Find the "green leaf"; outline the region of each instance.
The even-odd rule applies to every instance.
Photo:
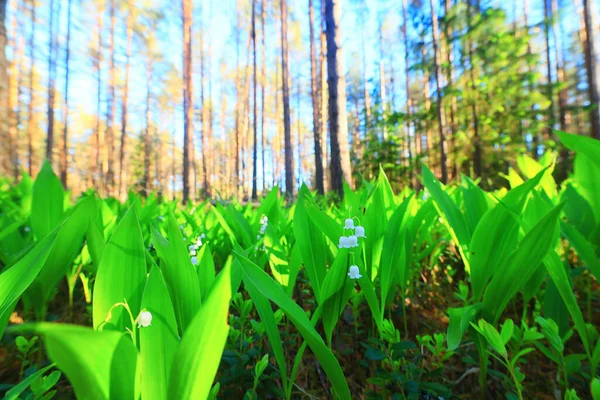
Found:
[[[197,271],[199,286],[202,299],[207,296],[210,289],[212,285],[216,275],[214,261],[211,252],[211,250],[208,244],[204,244],[200,249],[197,256],[198,260]]]
[[[227,322],[230,301],[232,296],[231,273],[231,266],[226,266],[216,279],[215,283],[206,300],[193,318],[185,332],[176,353],[170,375],[167,399],[206,399],[210,393],[226,342],[229,330]]]
[[[430,193],[435,202],[440,214],[444,217],[451,235],[458,246],[467,270],[470,269],[469,259],[467,251],[468,246],[471,240],[471,232],[464,215],[456,204],[443,188],[441,184],[435,177],[433,173],[423,164],[422,167],[422,176],[424,185]]]
[[[170,375],[171,367],[178,344],[177,326],[174,312],[169,293],[160,270],[155,266],[153,266],[148,277],[141,302],[141,308],[149,311],[152,315],[152,322],[150,326],[139,328],[140,347],[141,389],[142,398],[167,399],[168,380]]]
[[[554,208],[531,229],[520,242],[518,247],[497,270],[502,272],[496,273],[492,278],[484,294],[483,301],[483,313],[486,320],[497,322],[508,303],[533,275],[544,258],[552,248],[554,237],[558,227],[558,219],[563,205],[559,205]]]
[[[0,338],[3,333],[10,315],[20,297],[31,284],[48,259],[54,244],[58,229],[56,229],[45,237],[16,264],[4,271],[0,276]]]
[[[86,236],[86,241],[88,249],[95,271],[96,271],[99,265],[106,246],[105,240],[101,231],[91,218],[88,224],[88,230]]]
[[[268,300],[254,285],[251,280],[245,280],[245,287],[253,301],[268,338],[278,366],[281,377],[284,390],[288,387],[288,383],[286,361],[279,329],[277,325],[271,305]],[[239,260],[235,262],[239,264]]]
[[[298,200],[294,214],[294,220],[293,227],[296,240],[296,246],[299,250],[304,264],[306,273],[309,279],[314,293],[318,303],[320,304],[322,295],[322,286],[326,273],[326,243],[321,228],[316,225],[308,216],[305,206],[310,200],[301,197]]]
[[[600,168],[600,140],[595,139],[588,137],[574,134],[570,134],[556,129],[556,133],[563,144],[569,149],[583,155],[595,163],[598,168]]]
[[[482,303],[479,303],[461,308],[451,308],[448,310],[449,318],[449,322],[447,334],[447,344],[449,350],[455,350],[460,344],[464,335],[468,329],[471,323],[476,317],[478,312],[482,307]]]
[[[57,226],[63,217],[64,203],[64,191],[61,183],[57,176],[53,173],[50,163],[46,160],[37,176],[32,188],[31,219],[31,226],[35,236],[39,239],[43,238]]]
[[[505,345],[509,342],[513,335],[514,331],[514,323],[511,319],[507,319],[502,326],[500,334],[502,339],[503,344]]]
[[[245,274],[244,281],[249,280],[261,293],[280,307],[300,332],[302,336],[308,344],[324,369],[332,384],[337,397],[343,399],[348,399],[352,397],[341,368],[337,360],[331,351],[325,344],[314,328],[304,311],[291,299],[287,296],[281,287],[276,283],[262,270],[251,261],[238,251],[234,252],[239,261]]]
[[[593,274],[598,282],[600,282],[600,258],[597,256],[593,245],[584,238],[575,227],[563,221],[560,224],[562,234],[568,240],[570,245],[572,246],[583,261]]]
[[[107,244],[98,269],[93,294],[93,325],[96,330],[106,319],[113,305],[126,300],[135,318],[139,314],[141,298],[146,280],[146,274],[145,249],[140,226],[134,210],[130,208],[124,215]],[[128,316],[123,307],[117,307],[112,310],[112,319],[104,326],[123,332],[126,326],[130,325]]]
[[[55,364],[52,364],[39,370],[29,376],[13,387],[8,391],[7,391],[3,400],[18,400],[20,394],[24,392],[33,382],[40,378],[49,370],[55,366]]]
[[[156,249],[159,257],[162,261],[162,271],[169,290],[175,311],[175,315],[178,323],[178,331],[181,336],[185,331],[198,311],[201,303],[201,296],[197,273],[190,260],[190,256],[176,220],[172,213],[169,213],[168,222],[168,242],[163,238],[153,229],[154,246]]]
[[[18,331],[32,331],[44,336],[48,356],[67,377],[72,385],[77,398],[98,400],[109,399],[133,399],[135,394],[137,371],[137,352],[129,336],[113,331],[95,331],[89,328],[65,324],[40,323],[36,324],[19,326]]]
[[[38,320],[44,319],[46,311],[46,305],[54,293],[54,289],[70,268],[73,260],[80,252],[82,247],[90,216],[95,213],[95,202],[93,196],[87,196],[78,202],[68,215],[68,217],[60,227],[58,231],[55,243],[49,256],[40,272],[36,278],[32,283],[27,293],[27,297],[32,303]]]

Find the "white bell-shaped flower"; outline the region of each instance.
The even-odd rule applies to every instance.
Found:
[[[355,229],[355,236],[358,238],[366,238],[365,234],[365,230],[363,226],[356,226]]]
[[[191,258],[191,262],[193,265],[197,265],[198,264],[198,260],[196,256],[192,256]]]
[[[353,235],[352,235],[347,238],[347,247],[349,248],[358,247],[358,240],[357,236]]]
[[[344,236],[341,236],[339,240],[339,243],[338,248],[348,248],[348,237]]]
[[[143,327],[147,327],[151,325],[152,319],[152,315],[149,311],[143,310],[139,315],[136,320],[137,324],[138,324],[138,328]]]
[[[205,233],[203,233],[198,237],[201,239],[207,238],[206,237]]]
[[[355,228],[354,221],[353,219],[349,218],[345,220],[345,223],[344,228],[347,229],[353,229]]]
[[[348,275],[350,279],[358,279],[362,277],[361,273],[360,275],[359,269],[357,265],[351,265],[349,269]]]

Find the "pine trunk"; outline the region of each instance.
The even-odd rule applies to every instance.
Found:
[[[287,14],[287,0],[281,0],[281,46],[282,68],[283,111],[284,133],[285,176],[285,181],[286,197],[289,199],[293,198],[294,192],[294,184],[293,179],[294,169],[291,136],[290,102],[289,83],[288,49]]]
[[[584,27],[585,27],[584,53],[588,82],[588,94],[589,100],[592,106],[590,113],[591,129],[591,136],[600,140],[600,69],[598,66],[598,55],[595,40],[595,13],[593,9],[593,1],[587,0],[583,0]]]
[[[310,47],[311,82],[311,96],[313,112],[313,128],[314,144],[315,166],[315,180],[317,190],[319,194],[324,194],[323,171],[322,157],[321,132],[321,117],[320,113],[321,109],[319,102],[318,95],[317,69],[314,30],[314,22],[315,18],[314,11],[313,0],[309,0],[309,25]]]
[[[135,6],[130,4],[130,7],[127,19],[126,35],[127,39],[125,77],[122,96],[121,135],[120,142],[119,165],[119,190],[118,188],[119,197],[123,196],[127,180],[127,175],[125,162],[125,158],[127,139],[128,106],[129,83],[132,45],[133,27],[133,7]]]
[[[193,161],[193,128],[193,121],[192,70],[192,0],[182,0],[183,45],[183,90],[184,112],[184,127],[183,150],[183,203],[186,205],[190,197],[190,165]]]

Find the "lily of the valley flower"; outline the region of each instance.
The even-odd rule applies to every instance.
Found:
[[[192,256],[191,258],[191,262],[193,265],[197,265],[198,264],[198,260],[196,256]]]
[[[355,236],[359,238],[366,238],[365,234],[365,230],[363,226],[356,226],[355,229]]]
[[[350,218],[349,218],[345,220],[345,224],[344,229],[353,229],[355,228],[354,224],[354,220]]]
[[[358,279],[362,277],[361,273],[360,275],[359,269],[357,265],[351,265],[349,269],[348,275],[350,279]]]
[[[338,247],[341,248],[350,248],[357,247],[358,245],[358,240],[356,236],[353,235],[348,237],[344,236],[340,237]]]
[[[140,312],[140,313],[136,320],[137,324],[138,324],[138,328],[151,326],[152,318],[152,314],[148,311],[144,310]]]

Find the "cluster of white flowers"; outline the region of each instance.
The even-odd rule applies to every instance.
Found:
[[[197,237],[195,243],[189,246],[188,249],[191,257],[191,261],[193,265],[197,265],[198,264],[198,260],[196,256],[198,248],[202,246],[202,239],[206,239],[206,236],[203,232],[201,235]]]
[[[260,234],[263,235],[265,234],[268,224],[268,217],[265,215],[263,215],[260,220],[261,227],[259,231]]]
[[[349,230],[354,230],[354,234],[349,236],[340,236],[338,248],[351,248],[358,247],[358,238],[366,238],[365,231],[364,227],[360,226],[354,226],[354,220],[348,217],[345,221],[344,229]]]

